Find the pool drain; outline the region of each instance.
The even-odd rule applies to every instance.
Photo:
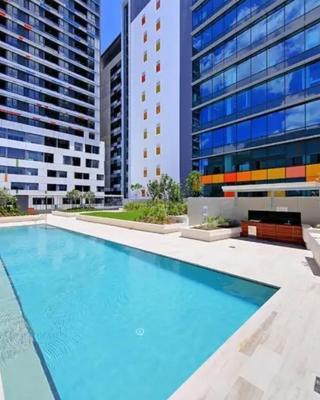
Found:
[[[144,329],[143,328],[140,328],[136,329],[136,335],[141,336],[145,335],[144,334]]]

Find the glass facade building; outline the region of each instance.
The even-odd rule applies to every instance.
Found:
[[[193,2],[193,59],[193,167],[201,171],[205,194],[211,196],[223,196],[221,185],[288,182],[293,181],[312,181],[320,179],[320,0],[243,0],[234,2],[206,0]],[[229,192],[224,196],[234,196]]]
[[[85,192],[90,190],[96,194],[97,202],[104,203],[104,149],[100,141],[100,96],[99,87],[100,44],[99,33],[100,17],[99,0],[69,0],[62,3],[51,0],[38,1],[30,0],[16,0],[8,1],[0,0],[0,187],[6,187],[15,194],[29,197],[28,207],[33,208],[42,203],[41,196],[51,196],[50,203],[54,206],[68,203],[65,192],[75,189]],[[59,204],[54,202],[59,196]]]

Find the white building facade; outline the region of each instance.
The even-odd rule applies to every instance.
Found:
[[[104,204],[104,147],[100,141],[100,116],[99,93],[100,77],[99,2],[95,1],[84,2],[76,0],[69,2],[68,6],[57,2],[42,2],[30,1],[1,2],[0,17],[1,30],[0,39],[0,187],[8,188],[12,193],[23,199],[27,207],[37,209],[46,202],[49,208],[68,206],[66,196],[67,192],[76,189],[82,192],[91,191],[95,193],[97,204]]]
[[[152,0],[143,2],[132,0],[129,7],[130,11],[128,29],[128,173],[129,194],[131,185],[137,183],[142,185],[141,197],[147,197],[147,186],[149,181],[160,178],[161,174],[167,174],[177,182],[182,182],[184,171],[191,169],[191,130],[190,113],[191,101],[188,105],[188,97],[191,99],[191,83],[189,79],[191,66],[188,44],[189,38],[181,36],[189,25],[189,13],[191,1],[170,0]],[[131,192],[131,196],[136,195]]]

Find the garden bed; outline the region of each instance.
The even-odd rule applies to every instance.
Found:
[[[136,230],[149,232],[163,234],[178,232],[185,226],[185,223],[179,221],[179,218],[171,217],[171,223],[167,224],[156,224],[143,222],[132,220],[132,218],[129,218],[129,213],[132,217],[131,212],[108,213],[104,213],[92,213],[96,215],[89,214],[76,216],[77,220],[119,227]]]
[[[208,230],[210,229],[204,229],[197,227],[187,227],[181,228],[181,237],[210,242],[227,239],[232,238],[240,237],[241,227],[233,227],[223,228],[217,227],[219,228]]]

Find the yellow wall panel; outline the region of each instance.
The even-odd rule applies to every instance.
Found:
[[[256,170],[251,172],[251,178],[253,181],[266,180],[267,180],[267,170]]]
[[[212,175],[204,175],[206,176],[201,176],[201,183],[204,184],[211,184],[212,182]]]
[[[312,176],[317,177],[317,175],[320,179],[320,164],[311,164],[306,166],[306,176]]]
[[[275,168],[271,169],[268,169],[268,178],[269,180],[274,179],[284,179],[285,177],[285,168]]]

